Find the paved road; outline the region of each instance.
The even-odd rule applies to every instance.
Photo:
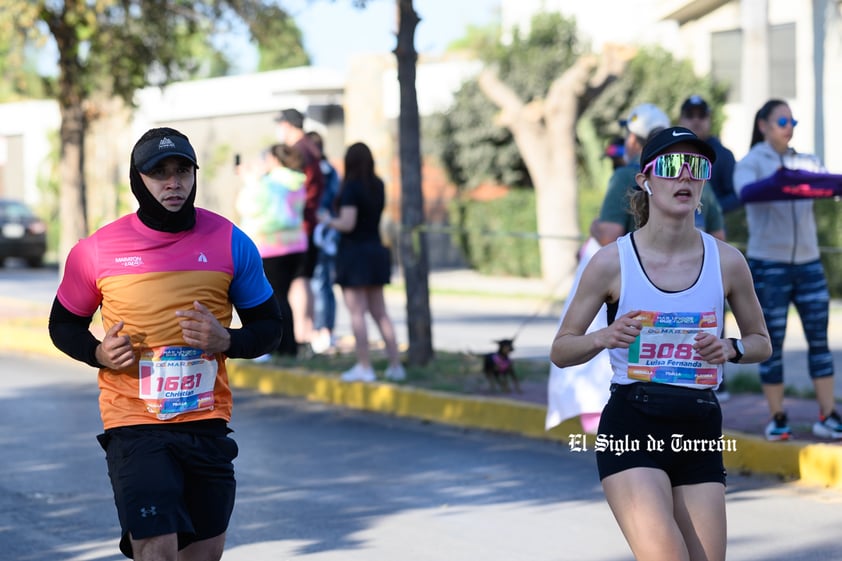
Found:
[[[348,411],[310,403],[238,391],[233,426],[240,448],[238,501],[230,531],[226,561],[276,561],[281,560],[342,561],[619,561],[631,558],[596,482],[593,458],[554,443]],[[0,415],[3,477],[0,486],[0,557],[7,561],[80,560],[117,561],[117,526],[103,456],[93,436],[100,431],[93,371],[69,360],[0,355]],[[778,484],[765,479],[731,476],[728,497],[730,561],[842,559],[842,546],[838,538],[842,497],[836,492]]]

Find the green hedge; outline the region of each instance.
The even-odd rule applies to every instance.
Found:
[[[534,191],[530,189],[512,189],[503,197],[489,201],[462,200],[453,202],[450,209],[450,221],[459,231],[454,237],[454,242],[461,250],[470,267],[484,274],[526,277],[541,277],[541,270],[537,236],[536,215]]]
[[[540,277],[541,273],[538,243],[534,191],[530,189],[511,189],[506,196],[490,201],[454,201],[450,208],[450,222],[458,232],[454,235],[454,244],[460,248],[469,266],[481,273],[525,277]],[[832,298],[842,298],[842,223],[839,201],[829,200],[815,200],[815,212],[823,261]],[[727,240],[745,252],[747,237],[744,208],[725,215]],[[580,221],[583,233],[598,210],[603,194],[600,190],[583,189],[580,193]]]
[[[842,251],[842,220],[839,215],[840,209],[840,203],[833,199],[815,200],[814,207],[818,232],[819,244],[822,249],[822,261],[824,265],[830,293],[832,298],[842,298]]]

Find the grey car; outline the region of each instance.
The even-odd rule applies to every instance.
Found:
[[[44,256],[46,252],[46,224],[24,203],[20,201],[7,199],[0,199],[0,266],[7,257],[23,258],[29,267],[40,267],[43,263]]]

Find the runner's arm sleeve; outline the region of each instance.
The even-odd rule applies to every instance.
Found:
[[[241,328],[227,328],[231,338],[229,349],[224,353],[231,358],[254,358],[276,349],[280,341],[282,331],[281,312],[277,301],[272,294],[268,299],[254,307],[248,308],[237,308],[237,313],[242,324]]]
[[[96,360],[96,349],[100,342],[91,332],[89,328],[92,320],[92,316],[83,317],[72,313],[59,302],[57,297],[53,303],[48,324],[48,328],[51,339],[55,346],[70,357],[96,368],[104,367]]]

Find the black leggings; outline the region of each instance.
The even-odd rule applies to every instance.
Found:
[[[263,266],[266,277],[273,289],[275,297],[281,309],[282,321],[282,336],[276,352],[281,355],[296,356],[298,348],[294,332],[294,322],[288,296],[291,284],[304,258],[305,252],[273,257],[263,258]]]

